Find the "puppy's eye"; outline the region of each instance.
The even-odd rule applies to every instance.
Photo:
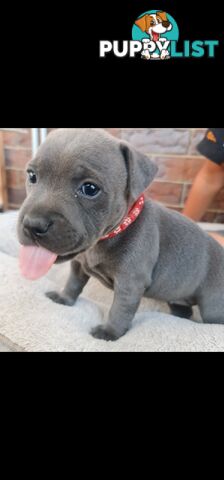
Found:
[[[29,182],[32,184],[36,184],[37,182],[37,177],[36,175],[33,171],[29,170],[27,171]]]
[[[100,192],[100,188],[96,185],[91,183],[86,183],[82,185],[80,189],[80,193],[86,197],[94,197]]]

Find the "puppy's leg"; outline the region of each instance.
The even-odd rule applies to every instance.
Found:
[[[144,59],[149,60],[151,57],[149,51],[144,51],[141,53],[141,57]]]
[[[89,278],[83,271],[80,263],[75,260],[71,263],[71,270],[69,278],[65,287],[61,293],[55,292],[49,292],[45,295],[56,303],[65,305],[69,306],[73,306],[87,283]]]
[[[161,55],[161,59],[165,59],[165,58],[169,57],[169,51],[167,50],[162,50]]]
[[[224,288],[220,289],[216,289],[215,293],[209,291],[205,291],[198,302],[200,310],[201,315],[204,323],[224,324]]]
[[[142,40],[143,48],[143,49],[141,53],[141,57],[144,59],[149,60],[150,58],[150,52],[148,47],[150,43],[150,40],[148,39],[144,39]]]
[[[109,341],[115,341],[126,333],[130,327],[133,319],[136,313],[140,303],[142,297],[144,292],[144,288],[140,289],[134,285],[125,287],[124,283],[123,281],[123,285],[116,286],[115,289],[114,299],[112,307],[110,311],[108,320],[105,325],[100,325],[95,328],[91,331],[93,337],[104,340]]]

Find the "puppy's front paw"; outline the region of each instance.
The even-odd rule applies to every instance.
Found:
[[[53,292],[47,292],[45,296],[54,302],[58,304],[69,306],[73,306],[75,304],[75,300],[68,297],[55,291],[51,291]]]
[[[102,325],[99,325],[91,330],[91,333],[94,338],[107,341],[115,341],[120,337],[111,331],[109,331],[107,327]]]
[[[141,57],[142,59],[149,60],[150,58],[150,53],[146,51],[144,51],[143,53],[142,51]]]
[[[167,50],[162,50],[161,55],[161,59],[164,59],[169,57],[169,51]]]

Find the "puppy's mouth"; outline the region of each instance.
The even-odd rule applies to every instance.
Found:
[[[151,31],[153,41],[156,42],[159,40],[160,36],[160,34],[152,30],[152,33]]]
[[[77,250],[72,253],[63,255],[59,255],[54,263],[57,264],[63,263],[71,260],[75,258],[74,257],[86,251],[86,249],[79,249],[81,250]]]
[[[22,245],[20,249],[20,256],[19,260],[20,266],[20,270],[22,274],[26,279],[31,280],[37,280],[46,275],[53,265],[65,262],[73,259],[77,255],[86,250],[82,249],[77,250],[72,253],[70,253],[63,255],[59,255],[39,245],[33,245],[35,244],[26,246]]]
[[[22,218],[18,225],[18,236],[21,244],[19,260],[21,274],[28,280],[37,280],[46,275],[53,265],[63,263],[71,260],[80,253],[84,252],[87,248],[87,235],[84,233],[79,235],[69,226],[63,224],[56,230],[52,230],[47,234],[42,235],[32,231],[30,228],[26,230],[23,226],[23,218]],[[63,234],[61,233],[63,229]]]

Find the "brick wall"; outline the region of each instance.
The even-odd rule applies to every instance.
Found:
[[[25,190],[24,186],[25,182],[25,176],[24,169],[26,164],[30,159],[32,155],[31,146],[31,129],[19,129],[19,128],[12,131],[3,131],[4,152],[5,156],[6,178],[8,194],[9,208],[19,208],[25,197]]]
[[[157,178],[149,190],[151,197],[174,209],[181,211],[195,177],[203,164],[204,158],[199,155],[195,147],[203,136],[205,129],[176,128],[162,129],[119,129],[115,128],[113,129],[108,129],[112,134],[128,141],[151,157],[159,165],[159,172]],[[30,129],[16,129],[16,132],[3,132],[9,201],[10,208],[18,208],[25,196],[24,183],[25,176],[24,171],[25,164],[31,157],[31,140]],[[224,222],[224,188],[218,196],[203,219],[207,221],[219,221]]]

